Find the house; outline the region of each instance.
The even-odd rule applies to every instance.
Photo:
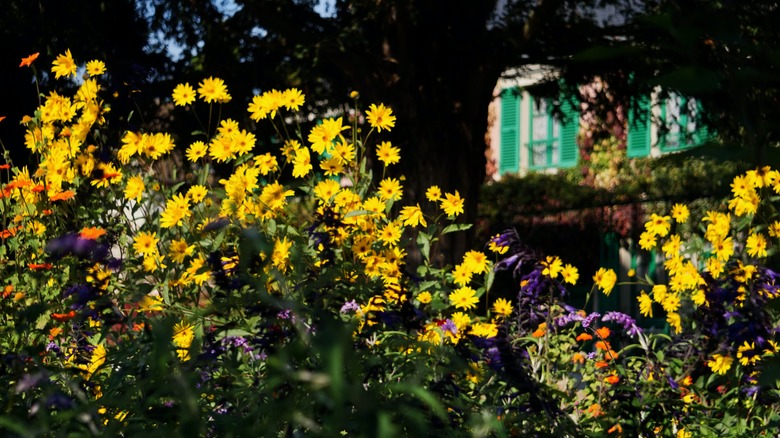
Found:
[[[540,65],[531,65],[506,71],[497,82],[490,110],[487,156],[489,176],[494,182],[509,174],[524,176],[532,172],[553,173],[560,169],[575,168],[583,164],[580,146],[589,123],[595,120],[590,114],[584,114],[565,99],[558,101],[563,118],[554,117],[551,110],[552,102],[533,98],[526,89],[542,81],[555,80],[556,73],[553,68]],[[628,159],[654,157],[695,147],[702,144],[708,137],[707,131],[696,125],[696,115],[701,109],[696,100],[658,90],[639,103],[638,116],[616,117],[616,123],[624,124],[619,131],[625,134],[625,155]],[[661,255],[653,252],[642,251],[632,237],[621,237],[615,232],[605,232],[594,239],[600,247],[598,265],[614,269],[618,274],[620,282],[630,282],[628,271],[633,269],[641,279],[647,274],[659,281],[665,276]],[[623,285],[608,298],[596,293],[593,309],[599,311],[618,310],[637,316],[636,296],[639,290],[629,285]],[[563,220],[564,214],[535,217],[537,224],[544,223],[549,231],[551,222]],[[639,229],[643,222],[640,205],[634,205],[634,217]],[[604,86],[598,83],[582,86],[582,93],[588,93],[590,88]],[[666,322],[662,321],[644,321],[645,325],[663,326]],[[603,215],[615,214],[616,208],[605,207]],[[577,216],[581,213],[568,211],[568,217]],[[578,234],[573,239],[583,239],[587,236]],[[581,295],[587,295],[587,285]],[[582,275],[586,283],[589,276]]]
[[[547,171],[575,167],[580,159],[578,136],[580,129],[586,122],[578,109],[564,101],[561,105],[563,121],[553,117],[551,101],[535,100],[526,90],[530,86],[555,77],[555,69],[541,65],[530,65],[507,70],[497,82],[490,111],[491,121],[488,135],[489,145],[487,156],[489,162],[488,175],[495,180],[508,173],[524,175],[530,171]],[[696,124],[695,115],[700,110],[698,101],[671,93],[661,101],[660,90],[641,103],[639,112],[644,112],[646,116],[637,118],[629,113],[627,130],[626,149],[628,158],[653,157],[698,146],[707,139],[707,131]]]

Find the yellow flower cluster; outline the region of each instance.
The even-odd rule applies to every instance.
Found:
[[[696,306],[708,305],[703,286],[705,282],[690,255],[686,253],[686,243],[680,234],[671,234],[672,228],[670,217],[653,214],[645,225],[645,231],[640,235],[639,245],[647,251],[659,247],[658,238],[665,238],[659,246],[665,257],[664,267],[669,277],[668,285],[654,285],[650,293],[641,290],[638,300],[641,313],[645,316],[653,317],[653,303],[659,303],[667,315],[667,321],[678,334],[683,329],[679,312],[682,300],[689,299]],[[767,197],[770,191],[780,194],[780,173],[766,166],[735,177],[731,185],[733,195],[728,204],[733,214],[708,210],[702,219],[705,240],[711,249],[709,255],[699,262],[704,266],[704,270],[715,279],[722,278],[730,261],[737,257],[735,240],[741,235],[736,218],[755,215],[762,199]],[[746,234],[744,249],[747,256],[756,259],[767,257],[770,241],[759,227],[749,227]],[[739,290],[745,291],[757,267],[752,264],[744,264],[742,260],[736,260],[736,268],[728,272],[741,285]],[[676,204],[671,209],[671,217],[679,224],[687,223],[690,213],[686,205]],[[714,372],[724,372],[731,366],[730,358],[718,356],[709,362]],[[780,221],[773,221],[766,228],[770,237],[780,237]]]

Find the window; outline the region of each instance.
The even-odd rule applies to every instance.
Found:
[[[700,111],[700,106],[696,100],[671,93],[661,107],[661,120],[663,120],[665,127],[659,139],[659,144],[662,152],[670,152],[684,149],[696,146],[703,142],[706,137],[706,133],[697,126],[696,118]]]
[[[536,168],[557,167],[560,163],[560,122],[554,119],[550,113],[549,102],[545,100],[537,102],[531,101],[531,108],[529,112],[531,118],[529,148],[529,168]]]

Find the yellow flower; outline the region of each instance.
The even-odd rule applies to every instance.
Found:
[[[476,291],[468,286],[464,286],[454,291],[449,295],[449,299],[452,305],[459,309],[468,310],[475,307],[479,300],[480,299],[474,295],[476,295]]]
[[[715,373],[723,375],[730,369],[733,362],[733,358],[719,354],[714,354],[711,360],[709,360],[707,364],[711,369]]]
[[[174,226],[181,225],[182,220],[187,217],[191,216],[189,199],[181,194],[177,194],[167,201],[165,211],[160,216],[160,226],[164,228],[170,228]]]
[[[490,251],[491,251],[498,254],[504,254],[508,251],[509,247],[507,246],[497,244],[494,239],[496,239],[501,235],[499,234],[495,234],[489,243],[488,247]],[[576,272],[576,267],[575,270]],[[578,274],[577,277],[578,279]]]
[[[680,235],[675,234],[670,236],[666,243],[662,246],[662,250],[667,257],[671,257],[677,254],[680,250],[682,245]]]
[[[331,157],[321,161],[320,166],[326,176],[334,176],[343,173],[344,167],[341,159],[337,157]]]
[[[289,241],[285,236],[282,240],[276,239],[271,259],[274,266],[281,272],[287,272],[291,264],[289,251],[292,246],[293,242]]]
[[[652,309],[652,305],[653,303],[651,297],[643,290],[638,298],[640,312],[643,316],[652,318],[653,314]]]
[[[106,72],[106,68],[104,62],[99,60],[93,60],[86,63],[86,70],[87,74],[91,77],[101,75]]]
[[[561,272],[564,282],[568,283],[572,285],[576,284],[579,277],[578,269],[570,264],[566,264],[563,268]]]
[[[422,225],[423,227],[427,227],[427,223],[421,210],[419,204],[413,206],[404,206],[399,216],[399,220],[403,221],[403,225],[412,226]]]
[[[339,182],[332,179],[328,179],[319,182],[314,189],[314,195],[318,198],[323,202],[328,202],[332,197],[338,193],[341,188]],[[382,212],[384,209],[384,205],[382,205]]]
[[[441,199],[442,194],[441,189],[437,186],[433,186],[429,187],[426,192],[426,197],[429,201],[434,202],[435,202]]]
[[[486,255],[479,251],[470,250],[464,254],[463,261],[463,265],[465,265],[470,272],[479,274],[487,272],[489,267],[489,262]]]
[[[653,212],[649,221],[645,225],[645,229],[649,232],[653,234],[661,237],[665,237],[670,230],[671,225],[669,216],[660,216],[654,213]]]
[[[276,157],[269,153],[265,153],[254,157],[254,164],[259,170],[261,175],[266,175],[271,172],[278,170],[278,163]]]
[[[718,261],[726,261],[733,255],[734,251],[734,245],[733,241],[731,237],[726,237],[728,238],[718,240],[712,243],[714,252]]]
[[[191,186],[186,195],[194,203],[198,203],[202,201],[207,195],[208,191],[205,186],[199,185]]]
[[[185,258],[193,253],[195,249],[195,245],[188,245],[185,239],[180,239],[178,240],[172,240],[169,246],[169,254],[172,260],[177,263],[183,263]]]
[[[55,75],[55,79],[58,79],[63,76],[68,76],[75,75],[77,70],[76,64],[72,57],[70,49],[67,49],[65,53],[58,55],[54,62],[51,70]]]
[[[457,190],[454,194],[446,193],[445,198],[441,200],[441,207],[449,217],[453,217],[464,212],[464,199],[460,197],[460,196]]]
[[[600,268],[597,272],[593,277],[593,279],[597,286],[603,291],[605,295],[609,296],[617,280],[616,273],[611,269]]]
[[[382,103],[378,106],[375,104],[371,104],[368,111],[366,111],[368,121],[371,127],[377,129],[378,133],[384,129],[390,131],[394,126],[396,117],[392,115],[392,109],[385,107]]]
[[[217,102],[222,103],[229,101],[231,98],[228,92],[227,88],[222,79],[211,77],[208,78],[199,83],[198,93],[203,100],[207,103]]]
[[[493,312],[497,314],[505,317],[511,315],[513,308],[512,304],[507,300],[503,298],[498,298],[494,303],[492,308]]]
[[[670,327],[674,328],[674,334],[678,334],[682,332],[681,319],[680,315],[677,313],[669,313],[666,320]]]
[[[294,177],[298,178],[306,176],[312,169],[310,153],[308,148],[302,147],[296,151],[294,161],[293,160],[294,167],[292,173]]]
[[[748,343],[748,341],[744,341],[743,345],[739,347],[736,355],[742,365],[746,366],[754,364],[761,359],[757,351],[755,351],[755,343]]]
[[[334,140],[341,135],[341,131],[348,129],[350,127],[342,125],[342,118],[340,117],[336,119],[332,118],[324,119],[320,124],[313,127],[310,132],[307,139],[311,144],[311,150],[319,154],[323,154],[326,150],[330,154],[334,148]]]
[[[394,178],[386,178],[379,183],[378,193],[381,199],[386,201],[399,199],[402,194],[402,187],[398,179]]]
[[[774,237],[776,238],[780,237],[780,221],[774,221],[773,223],[769,225],[768,230],[770,237]]]
[[[134,199],[139,203],[145,188],[142,176],[133,176],[128,179],[124,193],[124,197],[129,200]]]
[[[767,256],[767,242],[763,234],[759,233],[754,233],[747,237],[746,247],[748,254],[752,257],[756,257],[758,258]]]
[[[156,254],[158,250],[157,248],[157,244],[159,240],[154,232],[151,233],[147,232],[140,232],[135,236],[133,247],[136,253],[140,255],[145,255]]]
[[[404,229],[394,222],[391,222],[381,229],[379,233],[378,240],[382,242],[387,246],[395,245],[399,240]]]
[[[271,210],[278,211],[282,209],[286,203],[286,198],[294,195],[294,191],[290,190],[285,190],[284,186],[277,182],[273,182],[263,187],[260,197],[260,201]]]
[[[544,268],[542,271],[542,274],[550,278],[555,279],[561,271],[563,267],[562,261],[559,257],[547,256],[545,260],[541,261],[541,263]]]
[[[427,304],[431,302],[432,301],[432,297],[431,293],[427,291],[424,291],[420,293],[416,297],[419,302],[423,304]]]
[[[671,212],[672,218],[678,223],[685,223],[690,215],[690,211],[686,205],[677,203],[673,205]]]
[[[454,268],[452,273],[453,277],[453,281],[460,286],[464,286],[468,284],[471,280],[474,272],[470,268],[470,266],[464,263],[458,265]]]
[[[179,323],[175,324],[173,328],[172,341],[177,348],[177,354],[182,361],[186,361],[189,360],[189,355],[188,351],[194,338],[193,326],[186,322],[182,321]]]
[[[233,142],[229,136],[220,135],[212,139],[209,144],[209,154],[211,157],[219,162],[226,162],[236,157],[235,151],[233,148]]]
[[[97,345],[92,351],[90,358],[89,364],[84,364],[78,365],[78,369],[79,368],[86,371],[88,380],[98,369],[98,368],[104,364],[106,360],[107,352],[103,345]]]
[[[293,110],[297,111],[300,107],[304,103],[305,99],[301,91],[295,88],[285,90],[282,94],[282,98],[283,104],[288,110]]]
[[[195,89],[188,83],[183,83],[176,86],[173,91],[172,96],[173,101],[176,106],[185,106],[194,102],[196,98]]]
[[[396,147],[392,146],[391,142],[385,141],[380,144],[377,148],[376,152],[378,160],[382,161],[386,166],[392,164],[397,164],[400,160],[400,149]]]

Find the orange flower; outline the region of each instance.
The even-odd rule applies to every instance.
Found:
[[[618,353],[613,350],[609,350],[604,356],[605,356],[605,360],[613,360],[618,358]]]
[[[619,424],[615,424],[615,425],[611,427],[608,431],[609,435],[610,434],[617,432],[618,434],[622,433],[623,430],[621,425]]]
[[[61,192],[54,195],[50,197],[50,200],[53,201],[69,200],[75,196],[75,192],[71,190],[68,190]]]
[[[536,330],[530,335],[533,337],[538,338],[544,336],[546,333],[546,324],[547,323],[543,322],[538,325],[538,326]]]
[[[49,330],[49,339],[52,340],[57,337],[60,333],[64,330],[58,327],[54,327]]]
[[[0,116],[0,121],[1,123],[4,119],[5,121],[6,116]]]
[[[581,353],[577,352],[572,357],[572,362],[574,363],[578,363],[583,364],[585,360],[585,356]]]
[[[680,381],[680,385],[685,386],[689,386],[692,384],[692,380],[691,376],[686,376]]]
[[[11,166],[8,164],[3,164],[1,165],[0,166],[0,170],[5,170],[10,169]],[[1,122],[3,118],[4,120],[4,117],[2,117],[0,119]]]
[[[107,233],[104,229],[97,227],[84,227],[80,232],[80,237],[85,239],[94,240]]]
[[[52,264],[48,263],[30,263],[29,265],[28,263],[28,268],[32,270],[47,270],[52,268]]]
[[[19,226],[15,226],[17,227],[12,227],[8,229],[0,231],[0,238],[4,238],[3,239],[11,237],[16,235],[17,231],[22,227]]]
[[[581,333],[581,334],[577,336],[576,341],[588,341],[593,339],[592,335],[591,335],[587,333]]]
[[[595,364],[595,368],[598,369],[604,368],[609,366],[607,362],[603,361],[597,361]]]
[[[607,351],[611,350],[611,347],[608,341],[597,341],[594,345],[596,349]]]
[[[14,286],[12,285],[8,285],[4,287],[2,294],[2,298],[7,298],[14,290]]]
[[[604,379],[605,382],[613,385],[619,382],[619,377],[613,374],[613,375],[608,376],[605,378]]]
[[[53,313],[51,314],[51,318],[59,322],[66,322],[75,317],[76,314],[74,310],[69,311],[71,312],[65,313]]]
[[[601,327],[595,331],[600,338],[605,339],[609,337],[611,333],[608,327]]]
[[[31,66],[34,61],[38,58],[40,52],[36,52],[27,57],[23,58],[19,66],[20,67]]]
[[[593,417],[597,417],[602,415],[603,413],[601,409],[600,404],[596,403],[595,403],[586,409],[586,412],[590,413]]]
[[[39,193],[45,190],[45,185],[41,184],[38,184],[31,189],[31,192],[35,193]]]

